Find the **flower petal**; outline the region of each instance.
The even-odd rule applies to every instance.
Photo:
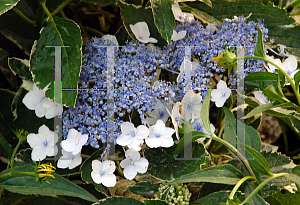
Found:
[[[149,38],[148,38],[146,43],[157,43],[158,42],[157,39],[151,37]]]
[[[104,174],[103,177],[102,184],[107,187],[114,187],[116,184],[116,176],[113,174]]]
[[[45,151],[44,146],[37,146],[39,147],[34,147],[31,154],[31,157],[33,161],[41,161],[45,159],[46,157],[46,149]]]
[[[165,127],[161,132],[161,137],[164,138],[170,138],[175,132],[175,130],[171,128],[167,127]]]
[[[138,125],[135,135],[135,137],[141,140],[146,138],[146,136],[147,138],[150,132],[148,128],[144,125],[140,125],[139,127]]]
[[[27,93],[24,97],[22,101],[25,106],[30,110],[35,110],[36,108],[43,96],[36,95],[35,92],[31,91]]]
[[[98,160],[93,160],[92,163],[92,170],[99,174],[100,174],[100,173],[102,170],[102,163]]]
[[[68,152],[73,152],[75,150],[76,146],[76,144],[75,143],[71,143],[67,140],[63,140],[61,143],[61,147]]]
[[[61,156],[58,161],[57,166],[57,167],[62,169],[67,168],[70,166],[72,160],[68,157],[62,156]]]
[[[102,162],[102,170],[106,172],[104,173],[111,174],[115,171],[115,162],[110,160],[106,160]]]
[[[131,143],[133,138],[131,135],[125,134],[120,134],[116,140],[116,143],[122,146],[125,146]]]
[[[298,62],[297,61],[295,57],[293,56],[289,56],[282,64],[283,69],[286,71],[290,71],[291,73],[297,69]]]
[[[54,106],[54,102],[53,102],[46,98],[41,99],[40,101],[44,107],[48,109],[49,108],[53,107]]]
[[[135,150],[140,151],[142,147],[144,141],[143,139],[139,139],[135,137],[133,138],[132,139],[131,143],[127,145],[129,149],[130,148],[135,149]]]
[[[45,152],[47,157],[48,156],[55,156],[57,153],[57,146],[55,145],[56,146],[52,146],[46,145],[48,146],[44,146]]]
[[[37,147],[39,146],[43,146],[43,141],[39,138],[38,134],[31,133],[27,135],[27,141],[31,148]]]
[[[139,152],[134,149],[130,149],[125,152],[125,157],[130,159],[134,162],[139,160],[140,159],[140,155]]]
[[[43,103],[39,103],[39,105],[38,103],[35,109],[35,112],[36,116],[40,118],[45,116],[46,110],[46,108],[41,104]]]
[[[104,177],[100,175],[100,172],[95,172],[94,169],[91,173],[91,177],[96,184],[101,184],[103,181]]]
[[[71,161],[70,166],[69,164],[69,169],[73,169],[74,168],[81,164],[82,160],[82,159],[80,155],[82,153],[78,153],[78,154],[74,156],[74,157]]]
[[[155,148],[160,147],[160,146],[162,142],[160,138],[153,137],[151,138],[149,137],[145,139],[145,143],[146,143],[148,147],[153,148]]]
[[[147,159],[145,158],[140,158],[136,163],[135,161],[134,166],[137,172],[142,174],[146,172],[148,168],[149,163]]]
[[[225,81],[221,80],[220,80],[217,85],[217,89],[222,89],[220,90],[227,88],[227,85]]]
[[[137,172],[134,166],[135,165],[130,165],[126,167],[125,168],[123,171],[124,175],[126,179],[131,180],[137,175]]]
[[[160,146],[163,147],[167,147],[165,148],[173,146],[174,144],[173,138],[171,137],[167,138],[163,138],[162,139],[161,138],[162,142]]]
[[[127,166],[131,165],[131,160],[128,158],[125,159],[120,162],[120,166],[123,168],[127,167]]]
[[[211,101],[214,102],[215,102],[222,98],[222,94],[220,90],[216,89],[213,89],[211,93]]]

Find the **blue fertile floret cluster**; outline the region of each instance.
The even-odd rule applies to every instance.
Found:
[[[79,90],[75,108],[71,107],[66,109],[63,113],[63,135],[66,139],[69,130],[73,128],[84,134],[89,134],[89,139],[87,143],[96,148],[106,144],[109,140],[114,142],[120,133],[120,126],[123,121],[128,121],[128,116],[134,111],[138,112],[143,123],[144,119],[144,113],[152,110],[158,99],[174,103],[182,99],[184,95],[186,82],[183,77],[179,77],[178,82],[167,82],[160,80],[152,82],[157,75],[157,69],[164,69],[171,74],[173,72],[179,73],[179,69],[187,52],[185,47],[190,46],[190,58],[192,62],[199,62],[198,66],[192,69],[192,87],[202,89],[202,94],[204,97],[207,84],[214,75],[218,74],[221,78],[225,71],[222,67],[219,67],[215,61],[209,61],[214,57],[220,56],[224,49],[225,45],[232,46],[246,46],[245,55],[253,56],[257,38],[257,33],[256,26],[261,28],[266,39],[268,30],[263,27],[263,23],[246,22],[246,18],[240,17],[233,20],[225,21],[216,27],[210,25],[205,27],[198,21],[179,23],[176,27],[176,31],[186,30],[187,34],[183,39],[172,43],[162,49],[157,47],[152,44],[147,45],[136,42],[130,42],[121,48],[114,47],[113,52],[108,55],[107,46],[113,46],[112,42],[97,38],[93,38],[86,46],[86,52],[83,58],[82,68],[78,84]],[[264,62],[255,60],[246,60],[244,64],[245,66],[245,75],[254,72],[264,70]],[[108,139],[107,114],[109,109],[114,109],[114,132],[113,139]],[[108,95],[107,88],[113,95],[114,106],[110,107],[106,104]],[[113,59],[113,79],[107,78],[110,76],[108,68],[110,63],[109,59]],[[230,79],[232,89],[236,82],[236,72]]]

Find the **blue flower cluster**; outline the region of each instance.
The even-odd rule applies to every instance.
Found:
[[[170,102],[175,102],[179,101],[184,97],[185,89],[187,83],[183,77],[179,78],[177,83],[159,80],[152,82],[157,75],[157,69],[165,69],[175,82],[174,72],[178,72],[184,59],[188,57],[191,61],[199,63],[197,67],[193,68],[191,74],[192,88],[197,89],[205,96],[208,82],[217,73],[221,78],[224,74],[225,70],[217,65],[217,62],[211,61],[212,58],[219,56],[224,49],[225,45],[232,46],[245,46],[246,50],[245,55],[254,55],[254,50],[257,39],[257,33],[256,26],[261,28],[266,39],[268,30],[264,28],[262,23],[246,22],[246,18],[240,17],[230,21],[225,21],[216,27],[211,25],[205,27],[198,21],[179,23],[176,27],[176,31],[186,30],[187,34],[183,39],[172,43],[162,49],[157,47],[152,44],[147,45],[136,42],[128,42],[125,46],[119,47],[112,47],[112,42],[97,38],[93,38],[86,46],[86,53],[83,58],[82,68],[78,84],[79,90],[75,108],[71,107],[65,110],[62,116],[63,122],[63,135],[66,139],[69,130],[74,128],[83,134],[89,134],[89,139],[87,143],[96,148],[99,148],[101,144],[104,145],[109,141],[115,141],[120,133],[120,126],[123,121],[128,121],[130,114],[134,111],[139,112],[142,124],[144,121],[144,113],[152,111],[158,99]],[[249,73],[264,70],[265,62],[254,60],[245,60],[245,76]],[[113,130],[108,121],[108,114],[113,109]],[[234,88],[236,81],[236,73],[230,77],[231,87]],[[108,134],[108,130],[113,131],[113,136]],[[190,53],[190,57],[185,55]]]

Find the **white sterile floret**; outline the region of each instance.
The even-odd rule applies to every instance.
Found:
[[[194,20],[194,18],[193,14],[184,12],[183,13],[178,3],[172,5],[172,11],[174,15],[175,19],[176,20],[180,22],[184,22],[184,20],[188,20],[186,21],[190,22]]]
[[[164,147],[170,147],[174,144],[172,136],[174,134],[175,130],[171,128],[167,127],[165,127],[165,123],[161,120],[158,120],[157,123],[149,128],[150,132],[149,137],[145,139],[146,144],[151,148]]]
[[[155,106],[153,111],[149,112],[150,115],[155,117],[157,118],[153,118],[147,117],[146,120],[150,125],[154,125],[157,121],[159,119],[161,119],[165,124],[170,116],[168,112],[169,111],[172,109],[172,104],[170,103],[165,102],[165,106],[160,100],[157,100],[157,102]],[[166,108],[167,109],[169,110],[167,112]]]
[[[32,149],[31,158],[35,161],[40,161],[46,158],[46,156],[54,156],[57,154],[58,150],[56,144],[58,140],[58,134],[54,132],[49,130],[49,129],[46,125],[42,125],[39,129],[37,134],[32,133],[28,134],[27,139],[28,144],[29,144]]]
[[[213,89],[211,93],[211,101],[215,102],[216,107],[222,107],[226,101],[229,97],[231,93],[231,91],[227,86],[226,82],[225,82],[222,80],[221,79],[217,85],[217,89]]]
[[[191,124],[193,128],[194,131],[203,132],[204,134],[211,135],[211,133],[206,130],[203,123],[202,118],[199,118],[197,119],[192,123]],[[212,134],[213,133],[215,132],[215,128],[213,124],[211,122],[210,126]],[[202,142],[207,138],[203,137],[201,138],[199,138],[195,141]]]
[[[75,155],[72,154],[72,152],[68,152],[63,149],[62,150],[62,155],[64,155],[59,158],[57,165],[58,168],[63,168],[61,169],[67,168],[72,169],[76,167],[81,164],[82,160],[81,155],[80,157],[81,152]]]
[[[270,102],[267,98],[262,92],[263,91],[255,91],[254,94],[255,98],[262,104],[269,104]]]
[[[177,34],[176,30],[173,30],[173,33],[171,39],[172,41],[176,41],[180,40],[184,38],[186,34],[186,31],[185,30],[179,31]]]
[[[81,150],[83,145],[87,142],[88,138],[88,136],[87,134],[83,134],[83,136],[81,133],[74,129],[70,129],[66,140],[63,140],[61,143],[61,147],[68,152],[70,152],[74,155],[78,154]]]
[[[135,36],[137,40],[143,43],[155,43],[159,42],[154,38],[151,38],[150,36],[150,32],[148,26],[146,22],[139,22],[134,25],[130,24],[130,28]]]
[[[136,128],[134,127],[133,123],[127,122],[125,122],[121,124],[121,132],[120,136],[116,139],[116,143],[122,146],[128,146],[129,148],[133,148],[137,150],[137,151],[141,150],[141,148],[145,138],[147,138],[149,134],[149,130],[145,125],[141,125]]]
[[[145,158],[140,157],[140,156],[139,152],[134,149],[130,149],[126,151],[125,154],[126,159],[122,160],[120,164],[121,167],[124,168],[123,172],[126,179],[131,180],[138,174],[136,173],[140,173],[142,174],[146,172],[149,164],[147,159]]]
[[[110,41],[113,45],[118,46],[119,46],[118,42],[116,38],[116,36],[108,34],[103,36],[102,35],[102,39],[108,41]]]
[[[191,123],[192,122],[196,119],[201,117],[202,100],[202,97],[200,93],[196,94],[193,90],[191,90],[187,92],[182,100],[182,115],[183,115],[185,120],[188,122],[192,119]]]
[[[181,112],[181,102],[176,102],[174,106],[173,107],[172,111],[171,116],[172,123],[174,127],[176,132],[176,136],[179,141],[179,139],[178,127],[181,127],[181,117],[182,119]]]
[[[47,86],[42,90],[39,89],[36,85],[37,84],[33,84],[33,89],[27,93],[24,97],[22,101],[27,108],[31,110],[35,110],[36,115],[40,118],[45,116],[47,118],[45,119],[50,119],[54,117],[54,116],[61,115],[63,111],[63,106],[60,104],[53,102],[52,102],[45,97],[45,93],[48,87]]]
[[[108,160],[101,162],[98,160],[93,160],[92,163],[92,169],[91,176],[94,182],[98,184],[102,184],[107,187],[114,187],[116,184],[116,177],[113,173],[115,170],[115,162],[110,160]]]
[[[274,59],[274,58],[267,55],[266,54],[266,58],[279,66],[282,67],[282,63],[280,59]],[[266,68],[268,72],[275,73],[275,70],[278,68],[273,65],[269,63],[268,62],[268,67]]]

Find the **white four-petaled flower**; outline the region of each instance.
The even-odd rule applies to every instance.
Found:
[[[228,99],[231,93],[231,91],[227,86],[226,82],[225,82],[222,80],[221,79],[217,85],[217,89],[213,89],[211,93],[211,101],[215,102],[216,107],[222,107],[227,99]]]
[[[136,128],[134,127],[133,123],[125,122],[121,124],[121,132],[122,132],[118,138],[117,137],[116,143],[122,146],[126,146],[126,144],[129,148],[133,148],[137,150],[137,151],[141,150],[141,148],[145,138],[148,137],[149,133],[149,129],[144,125],[141,125]]]
[[[45,93],[47,89],[47,87],[46,87],[42,90],[39,89],[36,85],[37,84],[33,84],[33,89],[27,93],[24,97],[22,101],[27,108],[31,110],[35,110],[36,115],[40,118],[45,116],[47,118],[45,119],[50,119],[58,115],[62,114],[63,108],[64,107],[60,104],[56,103],[49,100],[45,97]]]
[[[160,100],[157,100],[157,102],[155,106],[153,111],[149,112],[149,114],[157,118],[153,118],[147,117],[146,120],[150,125],[154,125],[157,121],[159,119],[161,119],[165,124],[169,117],[169,114],[167,110],[165,109],[171,110],[172,106],[172,104],[167,102],[165,106]]]
[[[174,144],[172,136],[175,131],[174,129],[167,127],[165,127],[165,123],[161,120],[158,120],[155,125],[154,125],[149,128],[150,132],[149,137],[146,138],[145,141],[148,147],[149,146],[150,148],[165,147],[170,147]]]
[[[193,120],[190,122],[193,122],[195,118],[196,119],[201,117],[202,99],[202,97],[199,92],[197,95],[193,90],[189,90],[185,95],[182,101],[182,114],[187,123],[188,122],[191,120]]]
[[[199,118],[197,119],[192,123],[191,124],[193,128],[194,131],[203,132],[204,134],[211,135],[210,132],[208,132],[205,128],[203,123],[202,118]],[[211,122],[210,124],[211,132],[215,133],[213,132],[215,132],[215,128],[213,124]],[[195,141],[202,142],[207,138],[203,137],[201,138],[199,138]]]
[[[121,167],[124,168],[123,172],[126,179],[131,180],[138,174],[136,173],[140,173],[142,174],[146,172],[149,164],[147,159],[145,158],[140,157],[140,156],[139,152],[133,149],[130,149],[126,151],[125,154],[126,159],[122,160],[120,164]]]
[[[74,129],[70,129],[66,140],[63,140],[61,143],[61,147],[68,152],[72,152],[73,156],[74,155],[78,154],[81,150],[83,145],[87,142],[88,138],[88,135],[86,134],[82,135],[81,133]]]
[[[112,35],[108,34],[103,36],[102,35],[102,39],[108,41],[110,41],[113,45],[118,46],[119,46],[118,42],[115,35]]]
[[[61,169],[67,168],[72,169],[76,167],[81,164],[82,160],[81,155],[80,157],[81,152],[80,152],[75,155],[72,154],[72,152],[68,152],[63,149],[62,150],[62,155],[64,155],[59,158],[57,165],[58,168],[63,168]]]
[[[28,134],[27,139],[27,141],[32,149],[31,158],[35,161],[40,161],[46,158],[46,156],[54,156],[57,154],[58,150],[56,144],[58,140],[58,134],[54,132],[49,130],[49,129],[46,125],[42,125],[39,129],[37,134],[32,133]]]
[[[107,187],[114,187],[116,184],[116,177],[113,173],[115,170],[115,162],[113,161],[108,160],[101,162],[98,160],[93,160],[92,163],[92,169],[91,176],[94,182],[98,184],[102,184]]]
[[[269,104],[270,102],[267,98],[262,92],[263,91],[255,91],[254,94],[255,98],[262,104]]]
[[[150,32],[148,26],[146,22],[139,22],[134,25],[130,24],[130,28],[135,36],[137,40],[143,43],[155,43],[159,42],[154,38],[151,38],[150,36]]]

